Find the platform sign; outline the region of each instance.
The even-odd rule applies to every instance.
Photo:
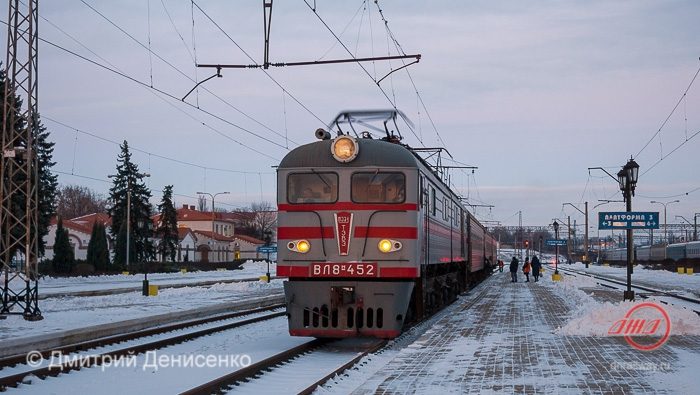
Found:
[[[659,229],[659,212],[599,212],[599,224],[598,229],[604,230],[607,229]]]
[[[276,253],[277,251],[277,246],[258,246],[256,249],[258,253]]]
[[[551,246],[566,246],[567,244],[567,240],[565,239],[547,239],[545,242],[546,245]]]

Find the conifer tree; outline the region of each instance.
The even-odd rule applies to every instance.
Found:
[[[158,207],[160,214],[160,222],[156,231],[157,236],[161,239],[158,248],[158,252],[164,262],[168,257],[171,261],[175,261],[176,252],[179,239],[178,235],[177,218],[177,212],[172,201],[173,187],[171,184],[164,187],[162,200]]]
[[[48,233],[51,219],[56,210],[56,198],[58,185],[57,176],[51,172],[51,168],[56,163],[52,161],[53,152],[55,143],[48,141],[49,133],[41,123],[40,119],[37,118],[35,133],[35,137],[37,146],[38,165],[38,248],[40,257],[44,255],[46,242],[44,238]]]
[[[51,219],[55,212],[56,202],[57,176],[51,173],[51,168],[56,163],[52,161],[54,143],[48,141],[49,133],[42,124],[37,113],[33,131],[38,162],[37,174],[39,180],[32,180],[38,183],[37,188],[38,222],[37,231],[39,255],[44,256],[45,244],[44,238],[47,234]],[[15,130],[20,132],[28,127],[28,122],[20,116],[22,104],[22,100],[12,92],[7,98],[3,89],[6,79],[4,68],[0,62],[0,92],[3,107],[8,99],[13,102],[12,109],[15,113]],[[20,192],[13,196],[13,204],[18,215],[26,210],[25,205],[25,198]],[[17,161],[17,165],[22,166],[24,160],[20,157]],[[0,119],[0,125],[10,120]],[[4,112],[0,110],[0,118],[4,117]],[[22,182],[22,179],[17,179],[13,182]],[[10,232],[17,232],[18,230],[11,229]]]
[[[108,246],[105,228],[103,224],[96,221],[94,224],[87,252],[87,262],[93,265],[97,271],[105,272],[109,270],[110,263]]]
[[[129,263],[142,262],[152,259],[156,253],[150,240],[153,234],[151,218],[152,212],[152,207],[149,202],[151,193],[143,181],[145,175],[140,173],[137,165],[132,162],[127,140],[121,146],[121,152],[118,157],[117,173],[113,178],[113,185],[110,189],[110,198],[111,206],[109,213],[112,219],[111,237],[115,242],[115,265],[123,267],[126,261],[126,234],[127,204],[127,190],[131,193],[130,222],[130,254]],[[123,237],[119,234],[124,232]]]
[[[67,274],[71,272],[74,264],[74,253],[69,241],[68,231],[64,228],[62,219],[59,217],[57,226],[56,235],[54,246],[53,268],[56,273],[62,273]]]

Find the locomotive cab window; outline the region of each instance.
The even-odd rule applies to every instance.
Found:
[[[337,173],[319,172],[311,173],[296,173],[288,175],[287,190],[287,199],[289,203],[333,203],[337,201],[338,197],[338,177]]]
[[[405,200],[405,177],[403,173],[372,172],[353,173],[352,178],[351,186],[352,201],[358,203],[403,203]]]

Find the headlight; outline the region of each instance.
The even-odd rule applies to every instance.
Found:
[[[310,249],[310,243],[306,240],[300,240],[296,241],[290,241],[287,245],[288,249],[291,251],[302,253],[307,253]]]
[[[333,156],[337,161],[345,163],[354,160],[358,153],[359,147],[355,139],[349,136],[338,136],[333,142],[331,146],[331,152]]]
[[[385,253],[397,251],[401,249],[402,247],[402,243],[398,241],[392,240],[382,239],[378,244],[378,248],[381,252]]]

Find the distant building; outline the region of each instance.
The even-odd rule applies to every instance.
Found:
[[[87,250],[91,236],[93,227],[96,222],[104,225],[108,234],[111,226],[111,218],[105,213],[94,213],[72,219],[63,219],[63,226],[68,232],[69,243],[73,248],[75,260],[85,260],[87,257]],[[53,249],[55,244],[57,225],[57,217],[53,216],[48,229],[48,233],[44,238],[46,245],[44,259],[53,259],[54,253]],[[110,251],[112,247],[108,240]]]

